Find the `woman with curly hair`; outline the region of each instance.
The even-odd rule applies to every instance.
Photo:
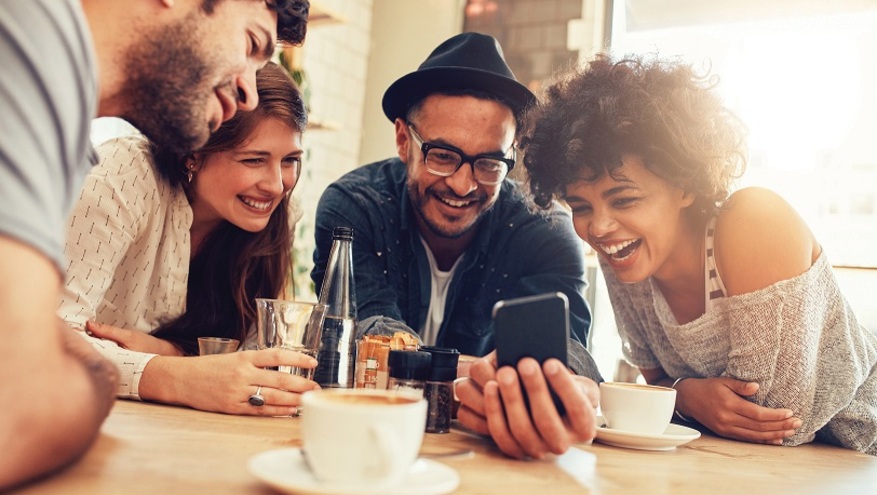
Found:
[[[877,338],[859,324],[841,293],[825,253],[800,216],[777,194],[761,188],[747,188],[731,193],[732,180],[743,173],[746,153],[742,125],[714,93],[715,80],[698,74],[689,65],[657,59],[632,58],[618,61],[602,54],[585,67],[566,75],[547,90],[545,101],[531,113],[523,145],[531,189],[540,207],[557,197],[569,204],[577,234],[598,253],[628,362],[638,367],[648,383],[677,388],[677,414],[681,419],[699,422],[721,436],[753,442],[792,445],[819,440],[877,455]]]
[[[284,69],[270,63],[257,73],[258,106],[252,111],[240,112],[217,129],[202,148],[192,153],[181,153],[155,145],[139,135],[111,140],[100,147],[101,163],[90,173],[70,219],[65,251],[70,267],[58,314],[73,327],[87,329],[91,343],[118,366],[122,374],[118,397],[180,404],[199,409],[235,414],[288,415],[296,412],[301,393],[317,386],[312,380],[264,368],[280,366],[315,367],[315,359],[284,349],[267,349],[198,357],[198,336],[228,337],[251,342],[256,314],[255,297],[278,298],[291,282],[291,248],[290,193],[300,177],[302,155],[301,136],[308,120],[299,91]],[[249,402],[250,395],[261,395],[263,404]]]

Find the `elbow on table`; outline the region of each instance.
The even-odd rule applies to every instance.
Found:
[[[95,441],[102,423],[107,416],[114,402],[119,379],[118,370],[108,361],[99,360],[86,363],[80,362],[59,376],[50,377],[51,371],[31,381],[25,374],[18,378],[18,386],[5,383],[2,403],[3,413],[0,423],[0,450],[4,459],[0,466],[0,491],[38,479],[65,467],[79,459]]]

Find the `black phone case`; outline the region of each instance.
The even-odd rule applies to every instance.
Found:
[[[569,334],[569,318],[568,299],[562,292],[552,292],[543,294],[499,301],[494,307],[493,315],[498,366],[515,366],[522,357],[532,357],[541,363],[550,358],[556,358],[566,365]],[[552,397],[559,413],[566,414],[563,405],[552,389]],[[525,393],[525,399],[530,407]]]

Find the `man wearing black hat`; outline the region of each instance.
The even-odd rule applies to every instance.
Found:
[[[574,372],[599,380],[599,372],[584,347],[591,317],[584,296],[585,287],[583,245],[574,232],[569,215],[559,209],[542,215],[531,210],[519,184],[505,178],[516,162],[515,138],[523,112],[536,101],[534,95],[514,78],[494,37],[466,32],[448,39],[435,49],[417,70],[400,78],[389,87],[383,98],[383,111],[394,124],[398,157],[370,164],[349,173],[328,187],[319,201],[316,217],[316,246],[312,276],[318,292],[323,280],[335,226],[354,228],[354,266],[359,323],[358,334],[391,334],[397,330],[416,334],[427,345],[456,348],[462,353],[483,357],[494,349],[492,307],[499,300],[548,292],[562,292],[569,298],[571,330],[569,364]],[[523,445],[516,451],[503,436],[496,441],[509,456],[540,455],[555,448],[551,438],[537,446]],[[563,373],[572,402],[588,400],[568,373]],[[483,409],[467,408],[487,425]],[[564,427],[552,407],[554,426]],[[578,441],[587,433],[574,435]]]

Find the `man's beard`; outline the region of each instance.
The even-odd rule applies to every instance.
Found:
[[[449,239],[459,238],[471,230],[477,227],[484,215],[489,211],[490,207],[481,210],[471,224],[464,224],[456,222],[446,222],[442,224],[435,222],[428,216],[424,213],[425,205],[431,200],[440,201],[432,196],[432,192],[428,189],[421,195],[415,183],[409,181],[408,186],[409,197],[415,214],[420,218],[431,233],[439,237]]]
[[[209,137],[213,124],[206,121],[207,102],[213,97],[214,89],[208,79],[211,74],[207,64],[210,59],[198,38],[198,24],[190,17],[176,24],[157,31],[146,37],[128,57],[126,72],[128,76],[124,91],[127,101],[123,117],[134,125],[153,142],[172,151],[183,153],[202,147]]]

